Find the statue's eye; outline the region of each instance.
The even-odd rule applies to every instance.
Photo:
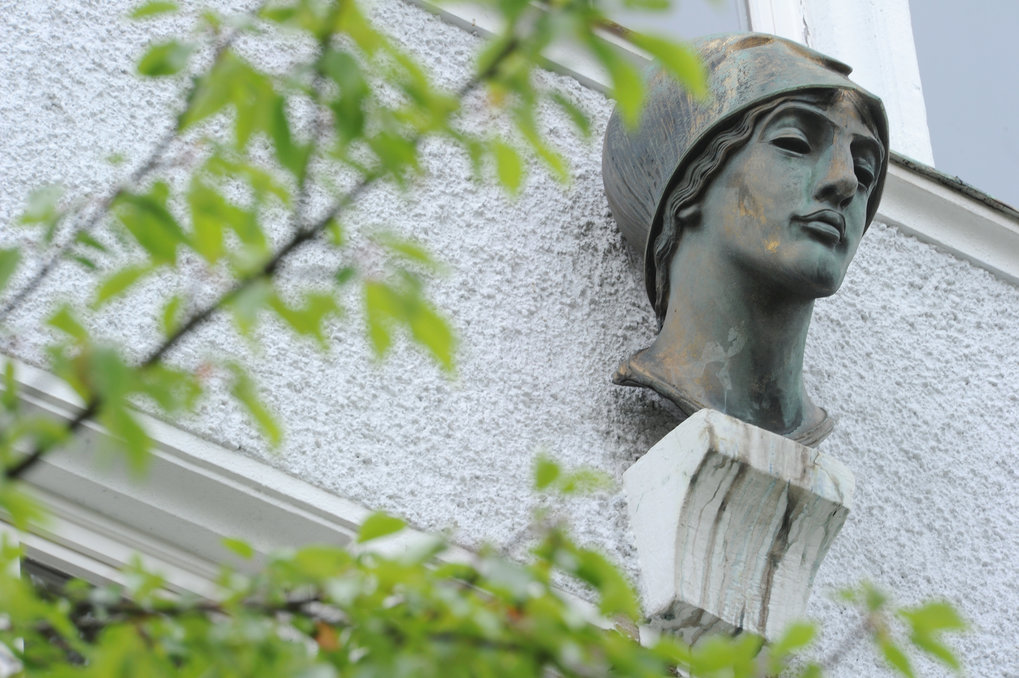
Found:
[[[799,154],[805,154],[809,153],[811,149],[810,144],[804,138],[797,136],[786,135],[777,137],[772,140],[772,144],[783,150]]]
[[[875,177],[874,173],[866,166],[856,164],[855,171],[860,187],[864,189],[867,189],[871,187],[874,181]]]

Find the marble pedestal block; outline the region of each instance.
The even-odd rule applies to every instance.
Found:
[[[707,633],[749,631],[773,640],[789,622],[802,617],[816,571],[847,517],[856,480],[842,463],[784,437],[753,426],[713,410],[701,410],[683,422],[624,473],[624,484],[640,562],[642,601],[651,626],[676,633],[692,644]]]

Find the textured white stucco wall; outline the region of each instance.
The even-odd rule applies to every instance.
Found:
[[[326,354],[269,324],[262,333],[266,346],[253,354],[254,369],[268,401],[286,424],[287,440],[279,453],[270,452],[219,390],[187,428],[373,508],[389,510],[428,530],[450,530],[456,541],[471,547],[489,541],[521,555],[534,498],[529,491],[533,457],[543,449],[566,465],[601,468],[615,477],[673,426],[667,411],[650,394],[613,386],[608,379],[618,361],[652,339],[653,325],[636,262],[612,224],[600,186],[600,144],[575,139],[568,122],[550,111],[542,124],[572,161],[572,182],[562,187],[537,170],[517,200],[471,181],[467,160],[443,145],[428,146],[430,176],[407,194],[374,190],[346,220],[354,237],[380,225],[414,236],[447,263],[449,272],[430,287],[437,304],[447,311],[460,337],[457,377],[449,380],[404,343],[382,365],[373,364],[361,328],[357,299],[349,299],[349,318],[330,327],[334,347]],[[974,627],[958,645],[973,676],[1019,676],[1019,581],[1014,563],[1019,552],[1019,471],[1015,470],[1019,438],[1019,288],[891,228],[874,223],[839,295],[818,303],[808,345],[805,379],[816,400],[842,419],[822,449],[849,465],[857,475],[856,505],[820,572],[809,613],[824,623],[821,657],[851,636],[857,621],[830,600],[832,590],[869,578],[909,602],[937,594],[957,602]],[[61,181],[76,196],[102,194],[125,170],[103,162],[112,151],[138,158],[171,122],[165,106],[175,103],[178,84],[140,82],[131,75],[133,61],[152,37],[173,30],[173,21],[137,26],[118,21],[127,3],[49,3],[11,3],[0,14],[0,237],[6,243],[31,238],[11,225],[32,186]],[[384,0],[374,9],[379,20],[422,58],[435,65],[439,81],[452,87],[464,79],[478,39],[398,0]],[[99,317],[100,331],[141,351],[152,342],[158,297],[171,287],[208,297],[216,284],[195,261],[184,261],[184,281],[157,280]],[[635,575],[635,556],[622,495],[615,491],[561,503],[581,540],[598,545]],[[62,265],[4,331],[3,350],[43,366],[41,319],[58,299],[84,304],[85,275],[73,265]],[[224,321],[208,327],[174,355],[181,364],[196,366],[211,356],[250,353]],[[286,270],[290,284],[326,278],[339,259],[324,247],[311,249]],[[591,112],[599,135],[611,108],[605,98],[562,76],[541,77]],[[870,652],[858,646],[834,674],[845,677],[878,675]],[[506,123],[490,118],[478,99],[466,123],[506,131]],[[252,45],[248,49],[269,62],[287,58]],[[359,263],[374,266],[372,250],[360,248]]]

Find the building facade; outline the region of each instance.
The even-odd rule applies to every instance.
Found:
[[[80,453],[55,455],[30,479],[56,517],[46,529],[23,538],[32,558],[72,574],[109,580],[136,549],[167,574],[174,587],[201,592],[215,571],[222,536],[246,537],[262,552],[301,541],[346,542],[369,511],[384,510],[404,517],[421,532],[445,532],[467,550],[490,542],[514,556],[524,555],[532,509],[531,471],[536,455],[547,454],[566,466],[591,466],[616,478],[676,424],[670,411],[652,395],[610,383],[616,364],[654,337],[654,317],[645,299],[638,256],[627,248],[608,211],[600,179],[600,137],[613,105],[603,93],[604,76],[564,44],[539,80],[588,112],[595,124],[591,140],[579,136],[561,111],[542,110],[542,129],[570,162],[570,180],[565,186],[534,166],[517,198],[474,181],[468,158],[439,142],[426,146],[427,174],[408,191],[373,189],[344,220],[353,238],[384,227],[415,238],[448,266],[429,290],[458,333],[457,374],[451,379],[400,342],[384,362],[374,364],[356,298],[347,299],[348,317],[328,328],[333,347],[326,353],[267,322],[257,350],[241,341],[226,320],[215,321],[174,352],[173,362],[192,368],[227,354],[250,361],[266,399],[285,425],[283,447],[272,451],[219,387],[193,419],[149,422],[159,448],[148,478],[140,483],[96,457],[102,432],[91,428]],[[973,676],[1019,676],[1019,653],[1013,631],[1019,624],[1019,469],[1019,287],[1019,214],[929,167],[932,158],[906,0],[839,3],[822,0],[748,0],[749,28],[791,37],[853,65],[857,81],[883,97],[891,120],[893,159],[883,203],[837,296],[817,303],[807,345],[805,380],[816,401],[840,419],[821,450],[847,464],[857,476],[851,515],[819,571],[808,613],[825,627],[819,655],[845,642],[853,627],[832,592],[867,579],[907,602],[940,596],[955,602],[973,626],[956,646]],[[79,197],[100,194],[118,181],[125,169],[105,162],[110,153],[142,158],[171,120],[183,82],[138,81],[132,64],[147,45],[184,27],[174,19],[139,25],[120,20],[131,3],[38,3],[8,6],[0,18],[4,95],[0,100],[0,224],[13,224],[31,188],[58,181]],[[373,19],[435,70],[437,81],[451,88],[466,80],[488,18],[477,7],[444,5],[443,14],[400,0],[378,0]],[[18,364],[26,401],[58,416],[70,416],[75,399],[45,371],[46,315],[59,300],[87,304],[80,268],[62,264],[7,325],[1,349]],[[638,570],[623,494],[617,489],[558,503],[581,542],[599,546],[635,578]],[[206,290],[199,262],[183,261],[184,281],[155,279],[99,315],[96,330],[143,352],[157,325],[158,302],[169,285],[198,299]],[[285,272],[284,286],[311,283],[335,270],[335,254],[324,247],[308,251]],[[849,651],[836,676],[876,675],[877,659],[862,646]],[[465,123],[512,134],[509,124],[488,114],[481,96],[468,100]],[[255,43],[240,47],[270,64],[289,58]],[[5,227],[5,242],[22,237]]]

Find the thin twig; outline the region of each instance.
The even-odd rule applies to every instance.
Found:
[[[69,234],[53,253],[18,291],[0,309],[0,323],[6,322],[8,318],[51,273],[77,243],[81,234],[90,234],[109,212],[116,201],[131,187],[139,183],[162,164],[163,156],[172,143],[181,134],[180,122],[186,116],[201,79],[195,78],[183,98],[185,104],[184,108],[175,118],[175,122],[163,135],[143,162],[122,182],[105,197],[99,201],[91,215],[79,226],[70,230]],[[212,72],[225,54],[241,33],[241,28],[236,28],[217,46],[208,72]],[[263,2],[251,12],[251,16],[256,16],[267,3]]]
[[[843,643],[836,648],[826,657],[822,660],[821,665],[826,671],[830,671],[842,661],[852,649],[856,647],[866,636],[873,626],[869,618],[866,616]]]
[[[291,216],[291,230],[295,232],[299,231],[303,225],[309,197],[308,192],[308,179],[315,154],[327,128],[327,122],[326,107],[318,104],[324,87],[325,76],[322,63],[326,52],[329,48],[334,34],[326,32],[319,40],[317,53],[314,63],[314,74],[311,86],[312,99],[316,105],[316,114],[314,119],[307,164],[303,176],[300,181]],[[334,5],[329,23],[333,22],[339,9],[339,5]]]

